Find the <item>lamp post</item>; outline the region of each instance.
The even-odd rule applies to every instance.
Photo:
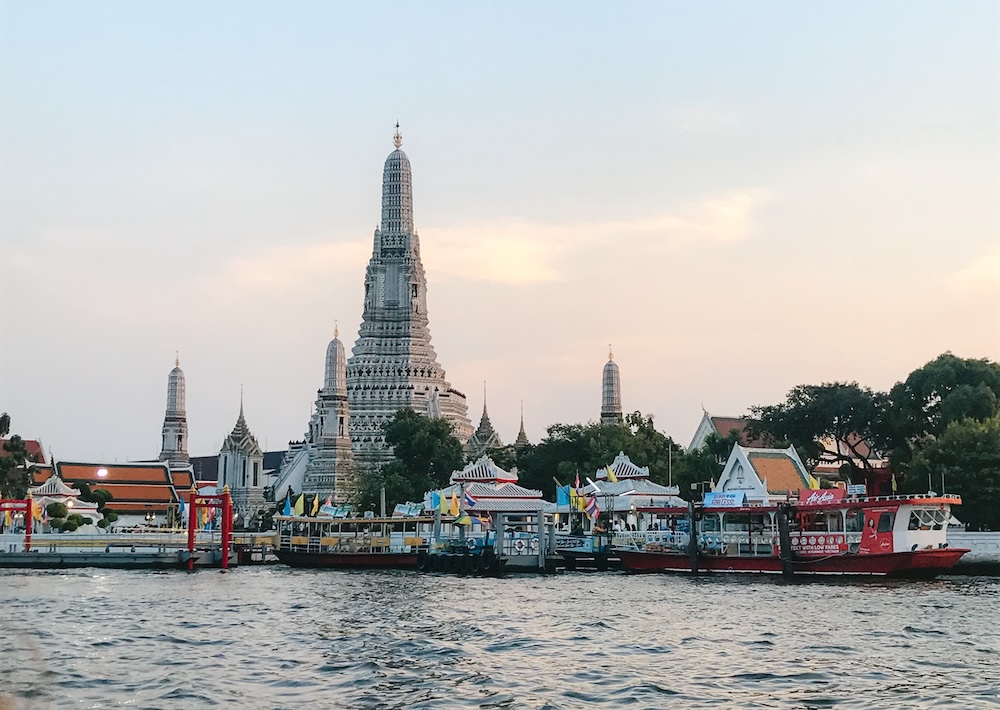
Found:
[[[692,482],[690,485],[692,491],[698,491],[699,496],[702,500],[704,498],[705,486],[710,486],[712,481],[698,481],[696,482]]]

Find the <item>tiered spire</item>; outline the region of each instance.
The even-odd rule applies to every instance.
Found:
[[[350,407],[351,439],[356,455],[382,460],[392,454],[384,442],[384,425],[403,407],[431,416],[441,416],[451,423],[456,436],[465,442],[474,431],[468,419],[465,396],[449,384],[432,346],[427,312],[426,279],[420,256],[419,237],[414,229],[411,169],[409,159],[401,149],[402,137],[397,124],[393,139],[394,149],[386,159],[383,172],[381,225],[375,230],[372,255],[366,271],[363,320],[346,369],[346,386]]]
[[[515,441],[515,446],[519,447],[526,446],[530,444],[524,428],[523,404],[523,400],[521,400],[520,410],[520,427],[519,432]]]
[[[601,418],[601,423],[607,425],[614,425],[623,422],[621,399],[621,391],[620,374],[618,366],[613,359],[613,352],[609,343],[608,361],[605,366],[603,372]]]
[[[162,461],[167,461],[170,465],[179,467],[188,465],[190,460],[187,450],[186,392],[185,376],[179,365],[179,351],[175,356],[175,366],[168,375],[167,403],[162,431],[162,447],[158,459]]]

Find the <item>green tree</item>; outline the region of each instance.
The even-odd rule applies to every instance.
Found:
[[[118,514],[106,506],[113,498],[113,494],[105,489],[91,489],[89,485],[81,480],[74,483],[74,487],[81,491],[80,500],[86,502],[92,502],[97,504],[97,512],[101,514],[102,518],[97,523],[98,527],[104,529],[119,519]]]
[[[50,519],[59,518],[66,518],[68,514],[68,508],[64,503],[56,502],[46,505],[46,514]]]
[[[35,457],[28,452],[24,440],[19,435],[15,435],[3,443],[3,450],[0,454],[0,497],[11,499],[22,499],[26,497],[31,481],[31,473],[35,470],[33,465],[36,461]],[[10,429],[9,416],[3,414],[7,417],[0,428]]]
[[[886,436],[893,466],[905,471],[924,445],[942,435],[950,424],[968,418],[983,421],[1000,412],[1000,364],[986,359],[964,359],[947,352],[909,374],[906,380],[898,383],[890,390],[886,424]]]
[[[785,402],[774,405],[751,407],[753,418],[747,425],[747,434],[752,437],[768,437],[776,441],[784,440],[794,445],[809,468],[813,468],[821,458],[840,461],[850,467],[873,468],[870,459],[873,452],[879,451],[885,439],[885,412],[889,403],[886,395],[861,386],[857,382],[843,383],[836,382],[818,385],[799,385],[788,392]]]
[[[450,423],[443,419],[424,417],[409,409],[402,409],[385,426],[386,442],[393,447],[393,460],[379,467],[371,466],[362,469],[355,504],[363,510],[379,508],[381,489],[385,489],[387,513],[391,512],[397,503],[422,501],[425,492],[446,486],[452,472],[463,467],[463,446],[453,434]]]
[[[962,495],[963,504],[956,514],[972,530],[1000,530],[1000,413],[983,421],[973,418],[950,422],[939,437],[926,443],[912,460],[904,485],[914,493],[928,484],[931,489]]]

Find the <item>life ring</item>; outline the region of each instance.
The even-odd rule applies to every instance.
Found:
[[[417,554],[416,560],[416,564],[418,571],[425,571],[428,569],[429,557],[428,553],[424,550],[420,550]]]
[[[518,552],[522,552],[525,548],[525,542],[521,539],[517,539],[514,543],[514,547]]]
[[[529,542],[529,549],[533,554],[537,553],[538,549],[538,542],[537,538],[531,538]]]
[[[476,548],[477,544],[476,540],[473,538],[469,538],[467,541],[467,546],[470,550],[474,550]]]

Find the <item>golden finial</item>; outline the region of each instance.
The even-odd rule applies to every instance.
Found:
[[[399,130],[400,126],[398,119],[395,128],[396,128],[393,138],[394,145],[398,150],[401,146],[402,142],[402,136]]]
[[[608,354],[609,360],[613,360],[613,356],[612,347],[610,343],[609,346],[609,356]]]
[[[334,337],[337,338],[339,337],[339,325],[337,320],[335,320],[335,326]]]
[[[175,351],[175,366],[179,368],[179,351]]]

